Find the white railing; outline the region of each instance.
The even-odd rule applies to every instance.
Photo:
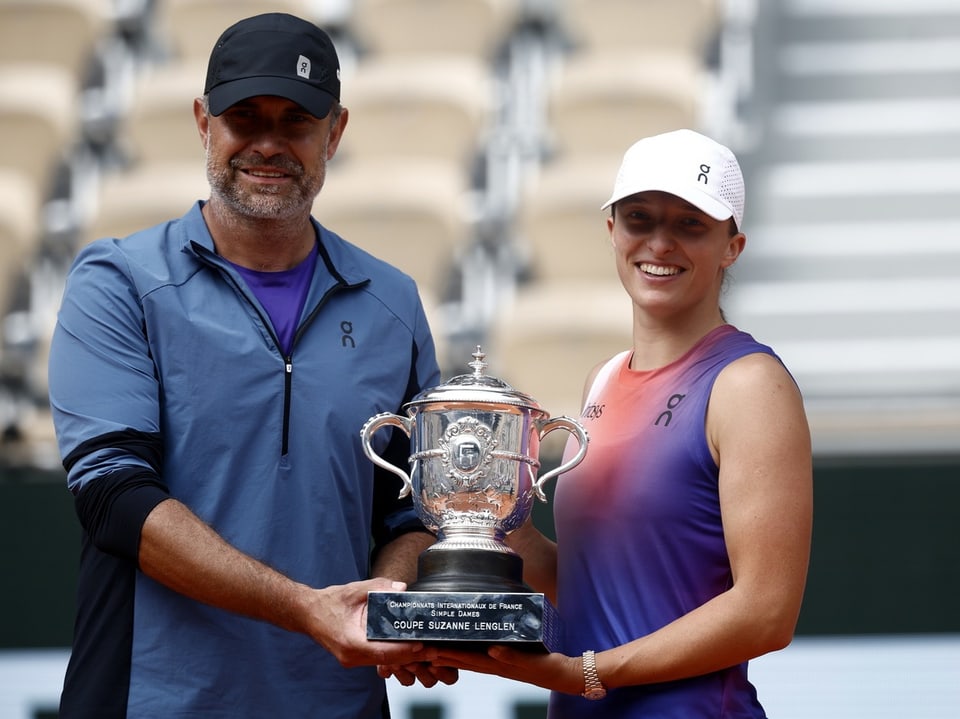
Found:
[[[779,719],[953,719],[960,715],[960,634],[952,635],[850,637],[800,637],[786,649],[763,657],[751,663],[751,676],[769,716]],[[441,706],[443,719],[513,719],[516,705],[546,705],[546,691],[493,677],[464,674],[456,685],[425,689],[421,686],[406,688],[392,681],[388,686],[394,719],[409,719],[416,706]],[[37,712],[55,711],[68,653],[62,650],[0,651],[0,718],[5,719],[35,719]]]

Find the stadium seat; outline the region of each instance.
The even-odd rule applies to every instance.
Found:
[[[489,125],[494,92],[489,72],[484,65],[467,58],[372,58],[361,61],[344,81],[342,99],[350,111],[350,119],[340,151],[350,157],[387,157],[406,156],[451,160],[462,163],[465,174],[469,171],[471,161],[480,148]]]
[[[0,63],[0,136],[7,139],[0,163],[0,167],[19,171],[34,184],[36,193],[43,199],[48,194],[55,169],[69,152],[77,131],[77,103],[76,86],[69,74],[60,67],[33,63]]]
[[[489,62],[504,43],[517,17],[519,0],[458,0],[454,2],[440,2],[436,0],[353,0],[353,9],[349,26],[362,51],[374,55],[463,55]]]
[[[581,282],[533,283],[519,290],[513,300],[505,303],[496,313],[485,348],[490,373],[502,379],[518,390],[530,395],[552,416],[566,415],[577,418],[580,414],[583,385],[589,371],[598,363],[632,346],[632,312],[630,299],[620,284]]]
[[[716,32],[720,15],[720,0],[564,0],[557,5],[561,24],[577,46],[583,50],[612,49],[661,48],[680,51],[702,60],[711,37]]]
[[[182,215],[198,200],[210,197],[203,162],[174,162],[159,162],[135,166],[129,170],[107,174],[100,183],[98,208],[79,241],[83,244],[102,237],[124,237],[134,232]]]
[[[442,302],[446,297],[449,287],[456,278],[458,256],[470,240],[471,227],[464,184],[458,164],[433,161],[398,160],[345,162],[328,168],[326,183],[314,204],[314,215],[323,225],[366,250],[410,274],[422,288]]]
[[[225,29],[239,20],[249,16],[269,12],[285,12],[312,20],[313,1],[304,0],[158,0],[156,10],[157,34],[173,58],[184,60],[200,60],[206,62],[216,41]]]
[[[205,74],[205,62],[175,62],[149,67],[138,77],[130,107],[121,120],[120,141],[128,160],[137,163],[177,160],[203,162],[204,153],[193,114],[193,100],[202,94]]]
[[[38,245],[40,232],[39,201],[33,182],[17,171],[0,168],[0,317],[6,316],[15,282],[28,266],[34,251]]]
[[[0,5],[0,63],[14,62],[19,63],[31,62],[52,65],[69,73],[77,86],[81,84],[99,42],[110,29],[111,0],[1,0]]]
[[[575,280],[591,279],[616,283],[617,279],[609,237],[605,222],[606,214],[599,209],[608,196],[621,159],[619,155],[598,156],[556,160],[543,165],[538,175],[529,182],[520,202],[516,228],[516,241],[520,254],[525,257],[535,281]]]
[[[553,151],[559,155],[609,153],[621,154],[640,137],[684,127],[699,127],[701,118],[700,103],[705,91],[703,65],[690,55],[671,51],[642,51],[618,52],[604,51],[571,54],[563,63],[551,85],[548,96],[548,124]]]

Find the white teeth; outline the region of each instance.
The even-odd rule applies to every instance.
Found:
[[[646,273],[661,276],[670,276],[678,274],[680,270],[676,267],[670,267],[641,263],[640,266],[640,270]]]
[[[254,170],[249,170],[249,174],[260,177],[276,178],[283,177],[283,173],[275,172],[269,172]]]

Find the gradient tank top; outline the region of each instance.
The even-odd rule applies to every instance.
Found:
[[[565,654],[576,656],[586,649],[603,650],[623,644],[657,630],[729,588],[733,582],[722,529],[718,489],[718,467],[711,456],[705,434],[706,410],[716,376],[731,362],[750,353],[774,353],[731,325],[723,325],[702,338],[688,353],[670,365],[650,371],[630,370],[631,351],[621,353],[600,369],[580,418],[591,439],[584,462],[558,478],[554,502],[558,547],[558,606],[565,634]],[[550,703],[550,717],[642,717],[646,719],[754,719],[765,716],[743,665],[700,677],[610,691],[604,700],[593,702],[580,697],[553,693]]]

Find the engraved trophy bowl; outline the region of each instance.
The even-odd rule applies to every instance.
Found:
[[[504,543],[505,536],[521,526],[531,514],[534,498],[544,501],[543,483],[582,462],[589,440],[581,424],[568,417],[551,417],[532,397],[517,391],[500,379],[485,374],[484,354],[479,345],[470,364],[474,372],[458,376],[443,385],[425,390],[404,406],[405,417],[385,412],[370,418],[361,430],[363,450],[372,462],[402,478],[401,498],[412,492],[414,505],[423,524],[438,536],[438,541],[422,553],[418,562],[418,579],[409,589],[420,591],[531,591],[522,581],[522,559]],[[543,436],[559,428],[569,432],[579,441],[579,451],[570,459],[539,477],[539,447]],[[409,473],[380,457],[372,447],[372,435],[385,426],[398,427],[410,437]]]

